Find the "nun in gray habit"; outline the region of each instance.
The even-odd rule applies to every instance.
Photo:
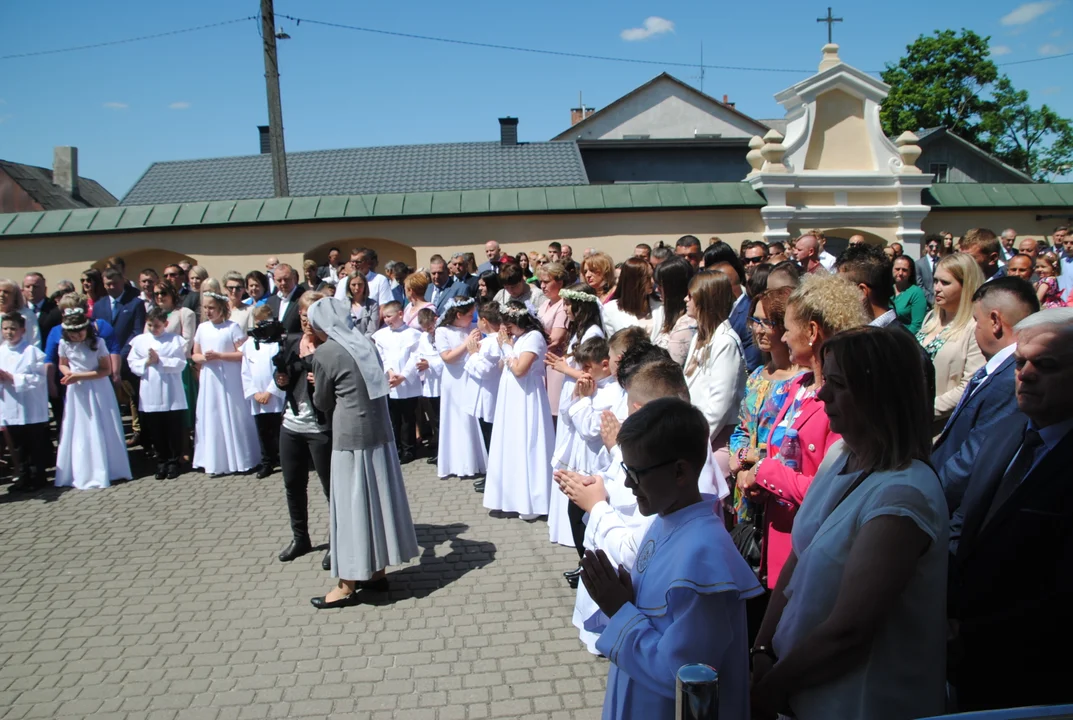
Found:
[[[358,604],[359,590],[381,592],[387,590],[386,566],[400,564],[420,555],[386,403],[389,388],[383,366],[371,340],[355,330],[348,302],[326,297],[309,306],[308,322],[323,342],[313,355],[314,389],[313,403],[319,410],[332,416],[331,488],[330,511],[331,573],[340,579],[338,586],[323,597],[312,598],[312,603],[318,610]]]

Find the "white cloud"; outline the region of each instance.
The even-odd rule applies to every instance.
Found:
[[[1006,26],[1021,25],[1029,23],[1056,7],[1060,3],[1056,0],[1040,0],[1042,1],[1024,3],[1016,8],[1011,12],[1001,18],[1001,24]]]
[[[119,102],[104,102],[103,107],[110,109],[117,110],[121,110],[126,109],[129,107],[127,103]]]
[[[625,29],[620,33],[620,37],[624,40],[629,41],[635,41],[644,40],[650,37],[674,31],[674,22],[657,16],[652,16],[645,19],[641,27]]]
[[[184,110],[190,108],[191,103],[184,101],[177,101],[169,104],[168,108],[175,110]]]
[[[1001,45],[991,46],[990,50],[991,54],[997,57],[1006,55],[1010,54],[1012,50],[1009,46]]]
[[[1060,46],[1048,43],[1043,45],[1039,49],[1039,54],[1044,55],[1058,55],[1063,53],[1067,50]]]

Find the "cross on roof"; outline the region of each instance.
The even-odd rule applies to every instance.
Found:
[[[817,22],[827,24],[828,36],[828,44],[833,43],[832,34],[833,24],[837,22],[843,22],[843,18],[836,18],[832,16],[832,7],[827,7],[827,16],[823,18],[818,18]]]

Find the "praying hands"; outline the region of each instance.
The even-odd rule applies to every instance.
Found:
[[[630,573],[623,565],[616,569],[602,550],[593,551],[587,550],[581,562],[581,579],[591,598],[608,618],[613,617],[622,606],[633,601],[635,596]]]

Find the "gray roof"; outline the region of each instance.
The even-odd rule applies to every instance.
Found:
[[[589,184],[579,150],[574,142],[540,142],[503,145],[498,141],[357,148],[287,153],[289,192],[293,197],[425,192],[481,189],[581,185]],[[119,204],[130,205],[266,198],[273,197],[271,157],[267,154],[247,156],[153,163]]]
[[[96,181],[80,176],[78,194],[72,197],[62,188],[53,184],[52,169],[0,160],[0,170],[6,173],[32,198],[46,210],[56,210],[95,207],[109,207],[117,205],[117,199]]]

